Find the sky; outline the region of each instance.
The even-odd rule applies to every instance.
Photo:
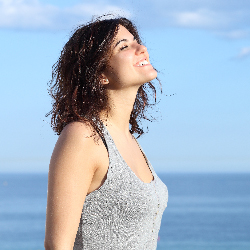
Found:
[[[75,0],[71,1],[47,0],[0,0],[0,82],[1,86],[0,99],[1,108],[0,173],[7,172],[47,172],[51,155],[58,136],[51,130],[49,118],[44,115],[51,110],[51,100],[47,90],[51,74],[52,65],[56,62],[64,45],[67,41],[72,30],[79,24],[86,23],[96,16],[109,13],[128,17],[138,26],[142,39],[149,51],[151,63],[159,71],[158,76],[162,84],[162,95],[158,89],[158,105],[151,113],[157,117],[156,121],[142,124],[150,130],[138,140],[156,172],[250,172],[250,4],[249,0],[233,0],[229,1],[219,0],[151,0],[137,1],[131,0],[101,1]]]

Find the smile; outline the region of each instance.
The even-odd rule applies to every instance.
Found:
[[[141,60],[135,64],[135,66],[139,67],[151,64],[147,61],[148,60],[144,58],[144,59]]]

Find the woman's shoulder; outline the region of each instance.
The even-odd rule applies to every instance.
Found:
[[[103,157],[107,152],[102,140],[96,140],[99,138],[94,136],[100,136],[96,134],[92,135],[94,131],[92,127],[85,123],[81,122],[72,122],[65,126],[60,135],[56,143],[51,159],[51,165],[58,165],[66,167],[72,169],[73,165],[82,167],[82,163],[85,169],[93,168],[96,170],[99,166],[101,161],[100,157]]]
[[[94,129],[91,125],[85,122],[74,121],[66,125],[63,129],[59,137],[60,140],[65,141],[70,141],[79,144],[84,144],[91,145],[94,147],[98,147],[98,146],[102,140],[100,140],[100,136]]]
[[[59,149],[62,152],[67,152],[74,157],[79,154],[83,157],[86,157],[94,159],[105,149],[105,147],[100,137],[90,125],[83,122],[79,122],[75,121],[77,122],[72,122],[66,125],[62,131],[60,135],[56,144],[55,148]]]
[[[82,136],[82,138],[88,138],[92,137],[95,131],[94,130],[91,125],[85,122],[76,121],[72,121],[74,122],[71,122],[64,127],[60,135],[65,136]]]

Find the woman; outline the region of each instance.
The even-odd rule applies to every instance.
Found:
[[[167,205],[168,194],[167,189],[156,174],[133,135],[135,133],[140,136],[143,132],[139,125],[140,119],[145,117],[144,113],[149,101],[146,90],[149,86],[155,95],[155,89],[151,82],[158,74],[149,62],[149,57],[146,47],[142,44],[135,26],[125,18],[105,20],[97,20],[84,26],[79,27],[66,44],[57,63],[53,70],[51,92],[54,102],[52,112],[52,124],[55,131],[60,135],[54,149],[51,159],[49,171],[45,242],[45,250],[120,249],[136,250],[149,249],[156,249],[158,233],[160,226],[162,214]]]

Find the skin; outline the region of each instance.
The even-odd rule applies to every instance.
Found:
[[[115,90],[122,89],[130,88],[134,86],[137,92],[139,86],[150,80],[156,78],[157,73],[151,64],[146,65],[139,67],[135,65],[141,60],[146,59],[149,63],[149,55],[145,46],[138,44],[134,37],[127,29],[122,26],[119,26],[118,33],[113,43],[113,53],[106,71],[104,73],[105,77],[109,80],[109,89]]]
[[[72,250],[79,224],[82,210],[86,195],[100,187],[105,181],[109,165],[108,153],[101,139],[97,144],[91,136],[93,131],[87,124],[76,122],[72,122],[65,127],[59,137],[54,149],[51,159],[49,169],[47,208],[46,217],[45,246],[45,250]],[[132,34],[122,26],[119,26],[118,32],[113,43],[113,50],[109,65],[103,75],[103,83],[107,89],[111,109],[108,115],[104,112],[100,114],[100,118],[104,120],[107,127],[120,153],[127,164],[141,181],[149,183],[154,178],[136,141],[129,131],[129,120],[138,88],[143,84],[155,78],[158,74],[150,64],[139,68],[136,63],[145,58],[149,63],[149,57],[146,47],[137,43]]]

